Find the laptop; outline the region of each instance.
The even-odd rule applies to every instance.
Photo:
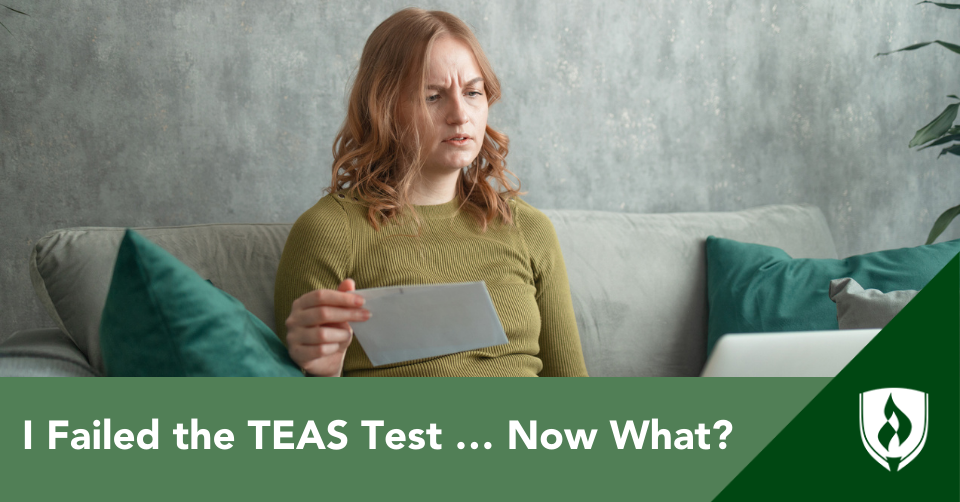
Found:
[[[728,334],[718,340],[702,372],[702,377],[834,377],[879,333],[881,329],[861,329],[857,330],[841,330],[739,334]]]

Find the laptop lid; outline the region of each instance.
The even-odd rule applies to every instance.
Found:
[[[861,329],[857,330],[840,330],[739,334],[728,334],[719,339],[700,376],[709,377],[834,377],[879,333],[880,329]]]

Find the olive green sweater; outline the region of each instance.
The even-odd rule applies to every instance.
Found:
[[[275,309],[277,330],[281,340],[286,341],[285,321],[295,299],[313,289],[334,289],[346,278],[354,279],[358,289],[389,286],[484,281],[508,338],[507,344],[431,358],[373,367],[356,337],[346,353],[343,374],[349,376],[587,376],[570,295],[565,266],[553,226],[545,215],[520,199],[511,201],[515,225],[508,226],[494,221],[483,234],[472,216],[459,210],[459,200],[435,206],[415,206],[423,225],[418,236],[415,225],[385,224],[377,232],[366,219],[367,207],[340,192],[325,196],[294,223],[282,255],[275,286]]]

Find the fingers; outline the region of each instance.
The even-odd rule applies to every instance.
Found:
[[[356,288],[355,282],[353,279],[347,278],[338,286],[337,291],[343,292],[354,291]]]
[[[355,282],[351,279],[345,279],[338,287],[337,291],[324,289],[308,292],[293,302],[290,314],[286,322],[286,326],[289,332],[301,326],[313,326],[344,322],[362,322],[368,320],[370,316],[369,311],[360,308],[364,303],[364,299],[358,295],[349,293],[355,290]]]
[[[350,337],[352,333],[347,323],[338,323],[333,325],[301,327],[289,332],[287,336],[288,345],[314,345],[335,344],[349,341]]]
[[[320,345],[310,345],[298,344],[289,346],[289,352],[293,360],[304,367],[311,361],[331,356],[341,357],[343,352],[345,352],[350,342],[348,340],[340,343],[328,343]]]
[[[356,290],[355,280],[346,279],[338,285],[337,290],[317,290],[306,293],[293,302],[290,314],[286,321],[288,350],[292,359],[302,368],[311,374],[325,376],[339,376],[346,351],[352,341],[353,330],[348,322],[362,322],[370,319],[370,312],[362,307],[365,299],[351,292]]]
[[[345,282],[350,281],[347,285],[352,289],[333,291],[335,290],[322,289],[311,291],[299,297],[293,304],[293,308],[307,309],[319,306],[333,306],[350,308],[363,306],[364,300],[361,296],[347,292],[353,290],[353,281],[349,279],[340,285],[341,288],[345,287]]]
[[[304,310],[297,309],[292,311],[286,322],[286,326],[289,332],[304,327],[321,326],[340,323],[353,322],[362,322],[370,319],[370,311],[360,308],[342,308],[322,306]]]
[[[346,351],[352,341],[352,334],[347,330],[349,326],[344,323],[337,328],[324,327],[311,330],[303,329],[301,333],[292,334],[293,339],[288,347],[291,358],[302,368],[311,375],[326,376],[340,376]],[[318,343],[300,343],[303,338]],[[292,340],[288,336],[288,341]]]

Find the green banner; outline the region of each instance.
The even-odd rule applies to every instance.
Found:
[[[7,379],[0,382],[4,404],[0,416],[0,476],[6,500],[86,499],[97,500],[168,500],[185,495],[248,500],[279,496],[471,500],[528,498],[587,499],[641,496],[657,500],[710,500],[817,394],[830,379],[618,379]],[[27,450],[26,420],[31,424]]]

